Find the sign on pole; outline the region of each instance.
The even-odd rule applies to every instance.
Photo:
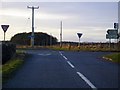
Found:
[[[110,35],[117,35],[118,34],[118,30],[114,29],[108,29],[107,33]]]
[[[79,37],[79,41],[78,46],[80,50],[80,39],[82,35],[82,33],[77,33],[78,37]]]
[[[10,25],[1,25],[2,28],[4,32],[4,42],[5,40],[5,33],[7,30],[9,26]]]
[[[9,26],[10,25],[1,25],[2,28],[4,32],[6,32]]]
[[[106,39],[118,39],[119,37],[118,30],[116,29],[108,29],[107,32],[109,34],[106,34]]]
[[[82,34],[83,33],[77,33],[78,37],[81,38]]]
[[[118,39],[119,38],[119,34],[115,35],[112,35],[106,34],[106,39]]]
[[[118,23],[114,23],[114,29],[109,29],[107,30],[106,39],[109,39],[109,48],[111,48],[110,43],[111,45],[111,39],[118,39],[120,37],[118,33]]]

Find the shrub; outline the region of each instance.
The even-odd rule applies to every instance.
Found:
[[[6,63],[8,60],[9,60],[15,55],[16,51],[16,45],[12,43],[8,42],[2,42],[2,64]]]

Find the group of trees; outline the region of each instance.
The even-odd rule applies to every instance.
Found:
[[[36,32],[34,34],[34,44],[36,45],[45,46],[49,45],[53,45],[57,43],[57,38],[47,34],[48,33]],[[15,35],[11,38],[11,42],[16,44],[19,45],[30,45],[31,41],[31,32],[27,33],[25,32],[23,33],[19,33]]]

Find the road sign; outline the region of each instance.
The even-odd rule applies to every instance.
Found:
[[[114,23],[114,28],[117,29],[119,28],[119,24],[118,23]]]
[[[2,28],[4,32],[6,32],[9,26],[10,25],[1,25]]]
[[[119,38],[119,34],[115,35],[106,34],[106,39],[118,39]]]
[[[9,26],[10,25],[1,25],[2,28],[4,32],[4,42],[5,40],[5,34]]]
[[[81,38],[82,34],[83,33],[77,33],[78,37]]]
[[[117,35],[118,34],[118,30],[114,29],[108,29],[107,33],[110,35]]]

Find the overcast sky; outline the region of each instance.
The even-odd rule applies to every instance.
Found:
[[[116,2],[33,2],[4,2],[0,3],[1,8],[0,9],[0,25],[3,24],[9,24],[10,26],[8,29],[7,33],[6,31],[6,39],[9,40],[10,40],[11,37],[18,33],[27,32],[31,32],[31,9],[28,9],[27,6],[39,6],[39,9],[36,9],[35,12],[35,32],[44,32],[50,34],[51,34],[59,39],[60,27],[60,21],[63,21],[63,41],[72,41],[77,42],[78,40],[77,33],[79,32],[83,33],[83,37],[82,35],[81,40],[83,42],[106,42],[106,37],[105,39],[106,32],[108,28],[113,28],[113,24],[114,22],[118,22],[118,3]],[[0,40],[3,40],[3,32],[1,28],[0,31]]]

